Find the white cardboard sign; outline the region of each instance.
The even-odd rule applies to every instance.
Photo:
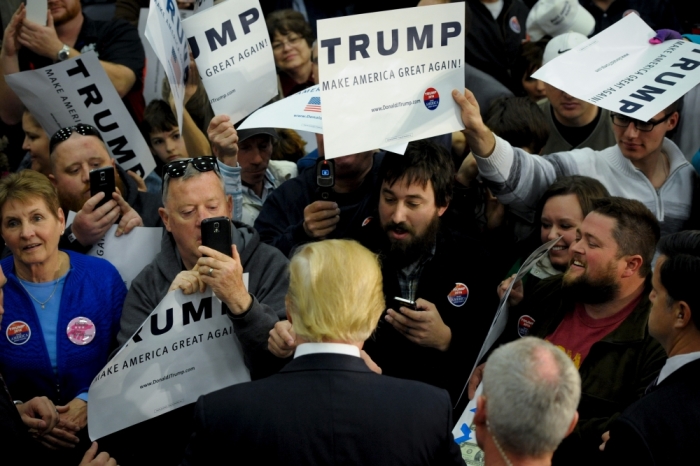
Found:
[[[228,114],[234,123],[244,118],[277,94],[277,80],[271,43],[260,4],[258,0],[237,0],[223,2],[194,15],[183,21],[189,44],[204,86],[215,114]]]
[[[444,134],[463,129],[459,108],[452,98],[451,91],[464,89],[464,2],[444,4],[328,19],[318,21],[319,67],[321,93],[324,109],[323,125],[326,158],[331,158]]]
[[[621,113],[638,120],[648,121],[700,82],[700,45],[680,40],[668,41],[655,45],[648,43],[649,39],[655,36],[655,32],[637,15],[630,14],[592,38],[555,58],[537,71],[533,76],[577,98],[617,113]]]
[[[118,225],[114,224],[106,233],[104,237],[93,246],[87,254],[107,260],[115,267],[120,274],[128,290],[133,280],[141,271],[146,266],[153,260],[160,251],[163,232],[163,227],[136,227],[127,234],[117,237],[115,235]]]
[[[180,289],[168,293],[136,333],[94,378],[89,390],[88,417],[89,437],[94,440],[155,417],[196,401],[199,396],[232,385],[250,380],[249,372],[244,363],[242,351],[229,318],[222,310],[221,303],[208,288],[206,292],[185,296]]]
[[[168,79],[175,103],[179,129],[182,131],[183,105],[186,83],[189,71],[189,53],[179,9],[175,0],[150,0],[149,12],[146,26],[145,35],[162,66]]]
[[[139,129],[123,103],[95,53],[91,51],[82,54],[72,59],[35,70],[26,71],[4,76],[7,83],[50,136],[63,127],[73,126],[79,123],[90,124],[99,130],[109,151],[123,169],[135,171],[144,179],[155,167],[155,162]]]

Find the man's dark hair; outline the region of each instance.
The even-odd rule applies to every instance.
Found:
[[[549,35],[539,41],[533,42],[531,41],[521,44],[520,49],[520,54],[517,58],[513,70],[513,76],[519,84],[521,79],[527,79],[541,67],[545,48],[550,39]]]
[[[487,112],[485,120],[487,126],[496,134],[507,141],[513,146],[530,150],[534,154],[539,154],[549,138],[549,126],[544,114],[537,104],[533,102],[527,97],[501,97],[492,102]]]
[[[666,290],[671,304],[675,301],[685,301],[691,309],[691,314],[695,327],[700,329],[700,295],[695,288],[700,282],[700,230],[687,230],[666,236],[661,239],[658,248],[659,253],[666,257],[660,269],[660,282]]]
[[[143,119],[140,125],[141,132],[149,147],[151,146],[150,138],[150,134],[156,132],[166,132],[178,127],[177,119],[169,104],[163,100],[157,99],[150,102],[145,109]]]
[[[437,207],[447,206],[452,196],[452,185],[454,177],[454,166],[449,153],[444,147],[427,140],[418,140],[408,144],[406,151],[403,156],[389,152],[385,156],[380,169],[380,179],[391,187],[397,181],[403,178],[409,184],[418,183],[425,188],[430,180],[432,182],[435,198],[435,203]]]
[[[266,19],[266,23],[269,34],[271,40],[274,40],[274,35],[276,32],[283,36],[291,33],[295,33],[305,39],[310,48],[314,41],[314,37],[311,27],[302,14],[297,11],[289,9],[275,11],[269,14]]]
[[[593,200],[593,212],[617,220],[612,233],[618,247],[620,257],[627,255],[640,255],[644,261],[638,272],[641,277],[647,277],[651,272],[651,265],[658,241],[660,237],[660,229],[658,221],[651,211],[639,201],[617,197],[609,197]]]

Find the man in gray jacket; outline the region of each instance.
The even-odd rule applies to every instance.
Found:
[[[187,294],[202,291],[209,285],[215,294],[228,308],[235,332],[242,345],[247,363],[261,351],[266,353],[268,333],[277,321],[285,317],[284,299],[288,286],[287,268],[288,260],[276,249],[260,242],[257,232],[249,226],[233,222],[232,258],[201,245],[201,222],[206,218],[231,215],[233,199],[224,192],[223,180],[213,157],[201,157],[197,159],[183,159],[164,166],[163,208],[159,211],[168,233],[163,236],[160,253],[134,280],[125,300],[120,323],[121,328],[117,338],[120,345],[124,344],[141,325],[168,292],[180,288]],[[169,170],[173,164],[177,164],[177,170]],[[247,277],[247,289],[244,283]]]
[[[677,101],[646,122],[633,119],[623,114],[611,113],[616,144],[600,152],[585,148],[539,156],[526,153],[494,135],[481,119],[478,104],[473,94],[467,90],[463,94],[455,90],[452,96],[460,107],[468,144],[475,156],[480,175],[491,183],[490,188],[500,202],[528,216],[534,210],[541,196],[550,184],[560,177],[572,175],[584,175],[598,179],[612,195],[641,201],[656,217],[660,223],[662,236],[682,230],[689,219],[696,173],[675,144],[664,136],[677,125],[679,116]]]

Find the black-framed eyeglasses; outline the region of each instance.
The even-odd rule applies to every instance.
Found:
[[[192,164],[195,169],[201,172],[215,171],[219,172],[217,160],[215,156],[201,156],[194,158],[186,158],[175,160],[164,165],[162,171],[164,180],[163,187],[169,181],[165,179],[166,174],[169,180],[171,178],[178,178],[184,176],[187,169],[188,164]]]
[[[57,145],[67,140],[74,132],[84,136],[95,136],[104,142],[104,141],[99,131],[94,127],[90,125],[82,123],[74,126],[66,127],[60,129],[51,137],[49,147],[49,152],[52,153]]]
[[[624,115],[611,112],[610,116],[614,125],[627,128],[630,123],[633,123],[636,129],[643,132],[648,132],[652,131],[655,126],[667,120],[672,116],[674,112],[669,113],[662,118],[658,120],[649,120],[648,122],[644,122]]]

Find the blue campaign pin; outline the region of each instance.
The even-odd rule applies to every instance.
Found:
[[[31,330],[27,323],[20,321],[14,321],[7,327],[6,332],[6,336],[9,342],[14,345],[22,345],[26,343],[30,339],[31,335]]]

